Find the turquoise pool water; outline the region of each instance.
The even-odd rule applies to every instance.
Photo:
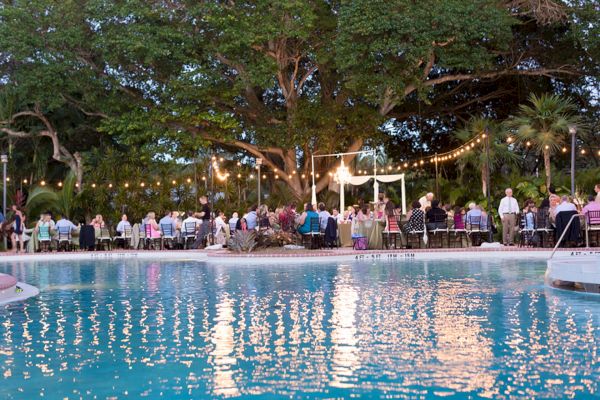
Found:
[[[159,398],[171,399],[241,397],[274,398],[430,398],[439,397],[537,398],[600,397],[600,297],[559,291],[543,287],[544,262],[486,261],[438,262],[404,261],[265,266],[214,266],[196,262],[123,260],[105,261],[12,263],[0,265],[0,270],[41,288],[41,295],[22,303],[0,307],[0,399]]]

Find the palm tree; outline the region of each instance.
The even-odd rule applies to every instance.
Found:
[[[489,158],[490,174],[498,168],[506,164],[513,166],[517,166],[519,162],[519,157],[509,149],[505,139],[506,135],[496,122],[482,118],[472,118],[463,129],[456,132],[455,136],[462,141],[466,143],[485,132],[490,135],[490,150]],[[468,151],[460,157],[458,161],[461,172],[468,166],[472,167],[480,173],[481,178],[482,192],[484,196],[487,194],[487,188],[488,164],[486,151],[483,145]]]
[[[545,94],[538,96],[532,93],[529,97],[528,104],[519,105],[519,114],[508,119],[506,123],[507,127],[514,132],[516,141],[531,146],[543,155],[547,188],[551,182],[551,156],[560,150],[566,143],[569,126],[575,126],[582,134],[581,118],[576,115],[577,109],[576,105],[570,100],[557,95]]]

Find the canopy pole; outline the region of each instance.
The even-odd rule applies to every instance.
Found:
[[[377,165],[376,154],[376,150],[373,150],[374,173],[374,186],[373,184],[374,192],[374,198],[373,203],[377,203],[378,199],[378,192],[379,190],[377,180]]]
[[[311,155],[312,174],[312,179],[311,198],[311,204],[317,204],[316,193],[315,175],[314,160],[314,155]]]
[[[405,176],[406,175],[402,174],[401,183],[401,187],[402,207],[402,214],[405,215],[406,215],[407,212],[406,207],[406,203],[405,184]]]

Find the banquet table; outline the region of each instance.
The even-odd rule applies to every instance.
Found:
[[[341,247],[351,247],[353,246],[352,237],[352,224],[348,223],[342,223],[338,225],[340,242]]]
[[[368,249],[381,249],[383,244],[382,239],[382,233],[385,227],[385,221],[381,219],[375,220],[368,220],[356,222],[356,233],[357,233],[368,238]]]

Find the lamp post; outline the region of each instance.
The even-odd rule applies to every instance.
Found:
[[[493,240],[493,234],[491,226],[492,216],[491,212],[492,208],[491,203],[491,193],[490,170],[490,137],[488,127],[486,126],[484,133],[486,141],[486,179],[487,181],[486,190],[488,214],[488,241],[491,243]]]
[[[258,175],[257,184],[257,197],[258,199],[257,204],[260,208],[261,202],[261,167],[263,162],[263,158],[257,158],[256,161],[257,171]]]
[[[2,213],[4,217],[5,218],[6,218],[7,198],[7,170],[8,156],[5,154],[1,154],[0,157],[0,161],[3,165],[3,200]],[[4,236],[3,242],[4,244],[4,248],[6,251],[7,247],[7,239],[5,234]]]
[[[569,125],[568,129],[571,136],[571,196],[574,197],[575,195],[575,154],[577,126],[573,125]]]

